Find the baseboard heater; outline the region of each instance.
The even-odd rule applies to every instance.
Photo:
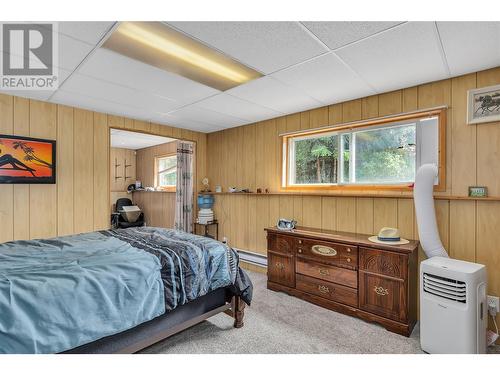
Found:
[[[266,255],[253,252],[247,250],[236,248],[235,249],[238,253],[241,261],[252,264],[262,267],[267,267],[267,257]]]

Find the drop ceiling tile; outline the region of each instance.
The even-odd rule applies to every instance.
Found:
[[[58,22],[58,32],[67,36],[74,38],[92,45],[96,45],[104,36],[111,28],[115,22],[99,22],[91,21],[75,22],[65,21],[63,22]]]
[[[344,21],[330,22],[302,22],[306,27],[331,49],[335,49],[377,33],[397,25],[402,22],[363,22],[355,21],[351,22]]]
[[[266,76],[226,91],[227,94],[243,99],[274,110],[284,114],[301,111],[321,106],[323,104],[309,96],[299,89],[287,85],[269,76]]]
[[[196,103],[196,106],[215,111],[252,122],[260,121],[266,119],[280,116],[282,113],[273,110],[224,93],[208,98]]]
[[[172,26],[233,57],[243,63],[266,74],[276,71],[319,55],[327,51],[326,47],[315,38],[298,22],[168,22]]]
[[[240,118],[234,117],[229,115],[204,108],[200,107],[197,105],[190,105],[174,111],[168,113],[168,115],[175,117],[180,120],[184,120],[187,124],[190,121],[213,125],[221,128],[232,127],[242,125],[249,122],[248,121]]]
[[[451,74],[454,76],[482,70],[498,66],[500,65],[500,22],[438,22],[438,28],[441,39]]]
[[[151,121],[161,124],[195,131],[206,132],[212,132],[222,130],[226,128],[202,122],[184,119],[170,114],[158,114],[152,117]]]
[[[150,93],[170,98],[182,104],[188,104],[219,93],[220,91],[172,73],[157,68],[99,47],[85,62],[80,68],[78,72],[81,74],[96,78]]]
[[[89,53],[93,50],[94,46],[74,39],[60,34],[58,38],[59,38],[58,52],[59,60],[57,66],[61,67],[66,69],[73,70],[82,62]]]
[[[339,56],[370,85],[379,92],[383,92],[442,79],[449,77],[434,22],[409,22],[358,42],[351,44],[336,51]]]
[[[149,111],[147,111],[113,102],[108,101],[91,97],[77,93],[70,92],[60,89],[53,96],[50,101],[54,103],[66,105],[109,114],[127,117],[140,120],[148,121],[154,114]]]
[[[147,94],[136,90],[85,76],[75,72],[64,84],[61,88],[65,91],[76,93],[91,97],[121,104],[122,105],[133,107],[147,111],[164,113],[180,107],[180,104],[170,99],[151,94]]]
[[[330,53],[272,74],[271,76],[285,83],[298,88],[302,90],[312,97],[326,104],[334,103],[371,95],[376,93],[373,89],[362,80],[350,69],[334,54]]]

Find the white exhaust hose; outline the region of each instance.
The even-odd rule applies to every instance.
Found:
[[[449,257],[441,242],[437,226],[433,194],[434,181],[438,174],[438,168],[433,164],[424,164],[417,170],[414,187],[414,201],[420,242],[424,252],[428,258],[437,256],[444,257]]]

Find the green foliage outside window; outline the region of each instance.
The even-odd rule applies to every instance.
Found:
[[[356,182],[363,183],[392,183],[413,181],[415,176],[416,142],[416,129],[414,124],[407,126],[402,126],[362,132],[356,133],[355,140],[356,159],[355,178]]]
[[[294,145],[293,149],[295,164],[294,184],[325,184],[348,183],[396,183],[413,181],[415,176],[416,150],[416,127],[413,123],[407,125],[390,127],[339,134],[331,134],[322,136],[293,140]],[[343,173],[340,179],[340,167],[341,163]],[[354,172],[350,174],[352,167]]]
[[[157,186],[176,186],[177,168],[177,159],[176,155],[172,155],[155,159],[157,160]]]
[[[301,184],[336,183],[338,172],[338,135],[329,136],[299,140],[295,142],[295,184]]]

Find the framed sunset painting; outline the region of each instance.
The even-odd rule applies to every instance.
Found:
[[[19,183],[34,184],[40,183],[49,184],[55,184],[56,180],[56,141],[18,136],[4,135],[0,135],[0,183],[7,184]]]

